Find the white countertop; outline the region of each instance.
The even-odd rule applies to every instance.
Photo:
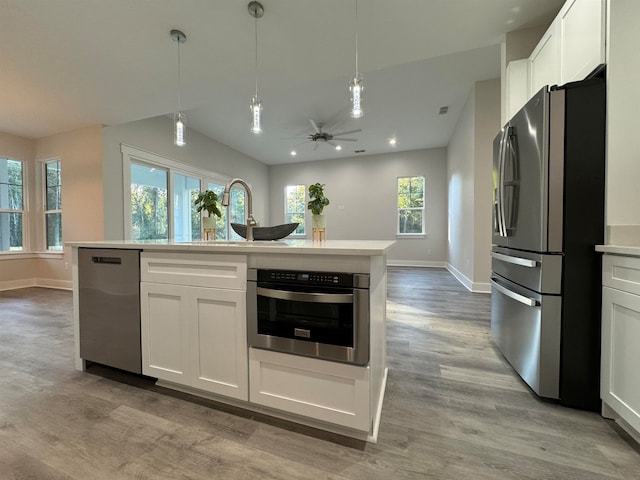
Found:
[[[614,254],[640,257],[640,246],[609,245],[596,245],[596,251],[609,254]]]
[[[284,239],[277,241],[256,241],[252,242],[240,241],[206,241],[178,242],[163,240],[146,240],[142,241],[122,240],[105,241],[68,242],[64,244],[69,247],[140,249],[146,250],[181,251],[220,253],[268,253],[279,254],[286,253],[324,255],[353,255],[370,256],[385,255],[396,241],[372,240],[336,240],[316,241],[300,239]]]

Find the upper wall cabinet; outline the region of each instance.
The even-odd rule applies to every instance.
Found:
[[[568,0],[563,7],[556,18],[560,49],[560,84],[583,79],[599,65],[605,62],[605,38],[606,0]]]
[[[528,85],[529,80],[528,69],[528,59],[521,59],[509,62],[506,68],[506,108],[507,118],[512,118],[515,113],[525,104],[528,99],[529,88]]]
[[[559,59],[559,44],[555,20],[554,22],[545,33],[529,58],[529,99],[544,86],[549,85],[558,84],[560,80]]]

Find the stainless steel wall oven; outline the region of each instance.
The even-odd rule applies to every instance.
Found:
[[[247,293],[248,339],[249,346],[352,364],[365,365],[369,363],[369,275],[337,272],[318,272],[283,270],[249,269]]]

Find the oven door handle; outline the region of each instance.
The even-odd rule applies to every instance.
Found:
[[[258,287],[256,290],[257,295],[271,298],[294,301],[316,303],[331,303],[348,304],[353,303],[353,294],[339,294],[317,293],[313,293],[295,292]]]

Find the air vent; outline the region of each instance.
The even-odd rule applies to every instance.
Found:
[[[447,114],[449,106],[443,106],[441,108],[440,106],[439,114],[442,115]]]
[[[359,150],[355,150],[354,153],[363,153],[366,151],[363,149]]]

